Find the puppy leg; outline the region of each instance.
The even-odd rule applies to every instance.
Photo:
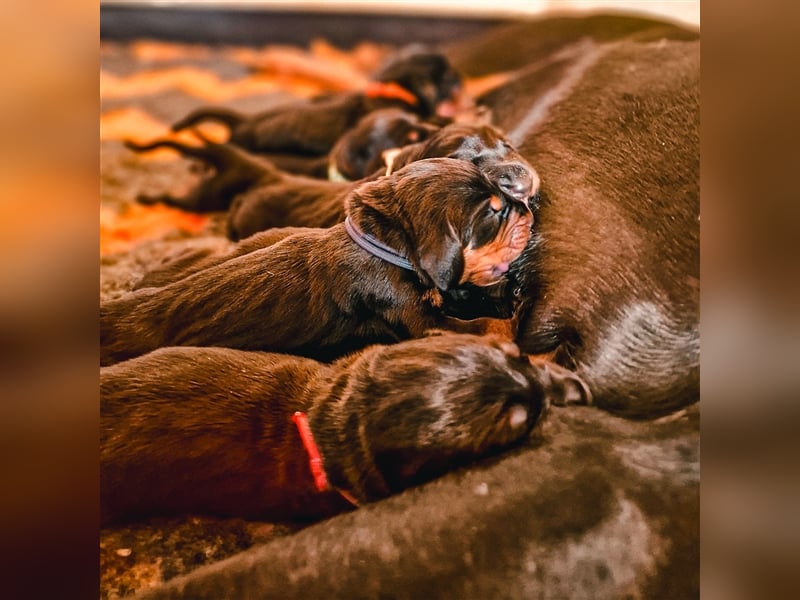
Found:
[[[200,271],[223,263],[229,260],[269,246],[297,233],[307,232],[307,228],[275,228],[255,234],[235,244],[227,240],[221,240],[216,248],[207,248],[186,250],[169,259],[160,266],[149,271],[133,286],[133,290],[149,287],[161,287],[182,279]]]

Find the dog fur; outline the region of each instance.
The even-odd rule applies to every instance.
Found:
[[[452,159],[431,159],[413,162],[394,174],[360,185],[350,197],[350,216],[361,229],[408,257],[414,272],[393,265],[366,252],[350,238],[343,223],[329,229],[310,230],[204,270],[161,288],[143,288],[100,306],[101,364],[108,364],[136,356],[159,347],[174,345],[216,345],[245,349],[284,351],[316,358],[334,358],[370,343],[420,337],[426,329],[447,326],[440,293],[467,283],[482,287],[498,284],[529,240],[533,217],[527,204],[506,196],[471,163]]]
[[[423,141],[440,128],[439,124],[423,121],[417,114],[398,108],[389,108],[372,111],[357,122],[358,123],[339,138],[327,156],[318,158],[307,158],[296,155],[279,154],[268,154],[264,155],[271,163],[282,171],[316,178],[343,181],[356,181],[367,177],[384,168],[383,153],[388,150]]]
[[[373,346],[328,365],[300,357],[220,348],[171,347],[101,369],[101,519],[103,523],[158,514],[201,514],[277,520],[318,519],[353,507],[337,491],[341,490],[361,503],[377,500],[525,439],[552,403],[585,393],[583,384],[565,369],[542,361],[529,362],[512,343],[490,336],[441,333],[389,346]],[[295,410],[306,413],[331,489],[320,491],[314,486],[308,455],[291,419]]]
[[[450,65],[446,57],[437,51],[412,47],[395,55],[373,78],[376,82],[397,84],[412,95],[415,100],[411,103],[397,98],[373,97],[363,92],[330,94],[307,101],[295,101],[249,118],[229,109],[206,107],[195,110],[172,126],[173,131],[180,131],[209,119],[226,125],[231,131],[229,142],[254,152],[278,152],[317,156],[327,154],[338,139],[368,113],[383,108],[398,108],[414,112],[424,119],[445,111],[444,117],[452,116],[452,104],[459,101],[462,88],[461,77]]]
[[[549,411],[543,443],[534,443],[464,471],[453,473],[358,511],[342,515],[142,592],[142,598],[307,597],[480,598],[694,598],[700,596],[699,491],[700,407],[691,380],[693,343],[659,347],[652,334],[665,330],[657,313],[681,315],[692,338],[697,329],[696,292],[681,297],[680,279],[691,281],[697,260],[677,260],[684,245],[696,254],[696,223],[669,211],[670,204],[680,213],[695,203],[671,198],[674,183],[659,184],[658,177],[690,180],[697,175],[695,134],[698,33],[667,23],[621,16],[596,15],[515,22],[461,43],[457,68],[469,77],[513,68],[512,81],[485,98],[501,126],[522,135],[512,140],[537,164],[547,196],[536,229],[543,228],[528,266],[526,342],[546,347],[537,323],[536,302],[558,315],[561,306],[577,334],[571,350],[587,365],[597,364],[604,349],[619,347],[608,334],[627,299],[645,299],[654,290],[674,289],[656,312],[645,306],[628,314],[639,314],[650,342],[608,355],[606,365],[618,360],[624,380],[593,372],[592,386],[604,396],[609,385],[645,417],[649,406],[664,409],[648,389],[670,363],[663,356],[678,356],[690,367],[686,386],[671,384],[691,405],[665,417],[643,421],[620,418],[596,407],[577,406]],[[562,247],[570,242],[581,248],[558,259],[545,254],[549,243]],[[645,271],[663,254],[664,263],[651,278]],[[617,340],[635,340],[636,328],[627,327]],[[547,277],[537,283],[533,272],[538,261]],[[609,214],[608,227],[593,231],[604,212]],[[608,259],[617,243],[618,259]],[[558,281],[570,284],[559,294]]]
[[[538,90],[536,71],[513,82],[517,106],[505,114],[542,111],[540,121],[530,121],[526,131],[515,130],[512,121],[502,123],[525,156],[535,158],[544,186],[535,235],[510,274],[522,284],[524,303],[521,313],[520,346],[528,353],[554,352],[561,364],[576,370],[591,388],[595,402],[603,408],[631,417],[657,417],[699,400],[699,42],[665,42],[588,46],[571,60],[552,108],[525,94],[527,85]]]
[[[302,179],[273,171],[265,174],[258,184],[237,195],[230,207],[228,219],[228,234],[231,239],[238,240],[272,227],[329,227],[345,218],[347,197],[355,184],[348,185]],[[438,130],[425,141],[405,146],[393,159],[391,169],[398,169],[414,161],[437,157],[446,157],[468,161],[476,165],[509,196],[529,203],[532,209],[536,208],[536,196],[539,186],[539,177],[529,162],[523,159],[498,130],[492,127],[452,124]]]
[[[175,196],[169,193],[157,195],[139,194],[136,199],[143,204],[160,203],[195,212],[206,212],[227,210],[234,196],[254,186],[266,173],[272,173],[275,166],[282,171],[300,174],[317,179],[328,179],[330,174],[336,174],[339,181],[358,180],[374,173],[383,166],[383,151],[424,140],[439,127],[422,121],[415,115],[399,109],[381,109],[368,114],[338,140],[328,156],[310,158],[288,155],[253,156],[243,151],[228,151],[204,138],[200,132],[194,132],[204,142],[204,146],[193,146],[170,139],[159,139],[144,145],[128,139],[124,143],[126,147],[138,153],[151,151],[160,148],[171,148],[185,157],[201,161],[205,167],[211,167],[213,173],[204,177],[199,184],[185,196]]]

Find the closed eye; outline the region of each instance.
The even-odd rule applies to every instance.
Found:
[[[493,215],[497,215],[501,220],[506,219],[508,215],[510,210],[510,204],[499,197],[495,195],[490,198],[489,208]]]

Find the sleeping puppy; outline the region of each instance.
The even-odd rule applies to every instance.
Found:
[[[228,109],[206,107],[195,110],[172,126],[173,131],[180,131],[206,120],[212,120],[226,125],[231,131],[229,142],[254,152],[274,152],[318,156],[327,154],[338,139],[368,113],[383,108],[398,108],[415,113],[423,118],[435,116],[452,117],[455,113],[455,106],[461,102],[462,79],[442,54],[414,47],[400,53],[375,75],[371,84],[362,92],[326,95],[307,101],[297,101],[248,117]]]
[[[171,147],[186,156],[198,159],[213,167],[214,172],[185,197],[162,196],[138,198],[149,203],[158,201],[189,210],[201,211],[222,210],[231,205],[228,221],[228,236],[236,241],[273,227],[329,227],[344,220],[346,198],[358,184],[353,182],[327,181],[289,174],[277,169],[266,160],[228,144],[218,144],[205,140],[204,146],[189,146],[173,140],[160,140],[149,144],[140,146],[129,141],[125,145],[137,151],[146,151],[161,147]],[[480,167],[507,195],[527,202],[534,210],[539,186],[539,178],[535,170],[513,147],[499,130],[487,125],[450,124],[436,131],[423,141],[407,145],[393,155],[389,169],[398,169],[413,161],[437,157],[447,157],[470,161]],[[370,175],[375,178],[387,172],[385,167]]]
[[[101,370],[101,524],[151,515],[201,514],[276,520],[321,518],[389,496],[479,458],[522,442],[545,415],[547,405],[585,394],[585,386],[567,370],[545,361],[528,361],[514,344],[493,337],[447,333],[387,346],[373,346],[328,365],[301,357],[221,348],[168,347]],[[310,465],[315,445],[319,452],[320,467]]]
[[[143,288],[100,306],[101,364],[109,364],[170,345],[215,345],[245,349],[283,351],[321,359],[334,358],[370,343],[419,337],[426,329],[451,326],[441,309],[441,293],[467,283],[482,287],[498,284],[528,242],[534,217],[526,203],[507,196],[474,165],[462,160],[430,159],[411,163],[396,173],[359,186],[350,197],[349,221],[327,229],[310,230],[201,271],[161,288]]]
[[[328,155],[323,157],[303,157],[298,155],[276,154],[265,155],[273,165],[285,172],[334,181],[356,181],[364,178],[385,167],[383,157],[385,151],[426,140],[433,133],[439,129],[439,125],[424,121],[418,115],[399,108],[389,108],[374,111],[363,117],[356,125],[339,138]]]
[[[195,132],[206,146],[191,146],[170,139],[157,140],[147,144],[139,144],[131,140],[125,140],[125,146],[138,153],[165,147],[172,148],[185,157],[196,159],[212,169],[211,174],[206,176],[186,196],[174,196],[170,194],[150,195],[140,194],[136,199],[143,204],[161,203],[194,212],[222,211],[228,208],[233,197],[255,185],[267,174],[273,175],[276,165],[279,169],[302,173],[310,177],[340,181],[357,180],[372,174],[382,167],[384,151],[427,139],[438,127],[421,121],[416,115],[399,109],[384,109],[373,112],[361,119],[358,124],[339,139],[328,156],[311,158],[271,155],[268,161],[240,150],[236,152],[228,151],[204,138],[201,133]]]
[[[228,236],[234,240],[243,239],[257,232],[274,227],[329,227],[343,220],[345,216],[347,196],[354,187],[332,182],[315,182],[286,175],[276,172],[261,179],[259,183],[238,194],[232,202],[228,217]],[[528,203],[534,210],[539,184],[539,178],[532,166],[517,152],[498,130],[486,125],[478,126],[451,124],[437,131],[424,141],[406,146],[393,156],[389,170],[398,169],[414,161],[437,157],[447,157],[472,162],[509,197]],[[388,171],[384,170],[374,176]]]

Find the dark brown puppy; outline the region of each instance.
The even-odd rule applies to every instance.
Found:
[[[363,117],[356,125],[339,138],[327,156],[309,158],[296,155],[276,154],[265,155],[273,165],[286,172],[335,181],[356,181],[371,175],[384,167],[383,152],[422,141],[439,129],[439,125],[423,121],[418,115],[399,108],[388,108],[374,111]]]
[[[101,522],[159,514],[208,514],[248,518],[305,519],[326,517],[354,506],[337,491],[340,490],[362,504],[382,498],[525,439],[549,405],[586,392],[577,377],[552,363],[527,361],[514,344],[492,337],[449,333],[387,346],[373,346],[329,365],[294,356],[218,348],[177,347],[160,349],[144,356],[101,369]],[[328,484],[317,485],[309,465],[310,457],[292,417],[296,410],[306,414]]]
[[[254,152],[280,152],[319,156],[328,153],[336,141],[365,115],[375,110],[394,107],[413,112],[424,118],[439,114],[445,117],[453,116],[453,106],[461,94],[461,78],[441,53],[415,48],[400,53],[373,77],[373,83],[363,92],[327,95],[308,101],[298,101],[249,117],[224,108],[199,108],[172,126],[172,130],[178,131],[206,120],[213,120],[227,125],[231,131],[229,142]]]
[[[339,184],[301,179],[275,172],[236,196],[231,206],[228,219],[228,235],[233,240],[242,239],[269,228],[293,226],[306,227],[327,227],[344,220],[347,198],[354,185]],[[396,170],[414,161],[436,157],[446,157],[469,161],[476,165],[508,196],[529,203],[533,209],[539,186],[539,178],[532,166],[517,152],[500,131],[490,126],[475,126],[460,124],[452,124],[440,129],[424,141],[406,146],[393,157],[390,169]]]
[[[527,204],[507,197],[470,162],[450,159],[418,160],[392,175],[360,185],[350,197],[350,219],[364,233],[356,235],[343,224],[290,236],[275,244],[199,272],[161,288],[143,288],[100,306],[101,364],[107,364],[142,354],[159,347],[175,345],[217,345],[245,349],[285,351],[317,358],[332,358],[371,342],[419,337],[425,330],[446,325],[440,292],[467,283],[482,287],[498,284],[529,240],[533,216]],[[376,255],[375,244],[386,245],[407,264],[399,267]],[[370,253],[363,246],[370,235],[374,241]]]
[[[278,163],[273,155],[267,160],[239,149],[228,150],[229,146],[210,142],[197,132],[206,145],[194,146],[167,139],[156,140],[144,145],[128,139],[124,143],[128,148],[138,153],[166,147],[176,150],[183,156],[196,159],[212,169],[186,196],[176,196],[169,194],[149,195],[141,194],[136,199],[142,204],[162,203],[195,212],[226,211],[234,197],[262,181],[268,183],[278,178],[274,168],[290,167],[291,172],[301,171],[309,177],[342,181],[361,179],[376,172],[383,164],[383,151],[427,139],[438,127],[422,122],[416,115],[397,109],[383,109],[365,116],[358,124],[339,139],[328,156],[308,159],[277,156]]]

